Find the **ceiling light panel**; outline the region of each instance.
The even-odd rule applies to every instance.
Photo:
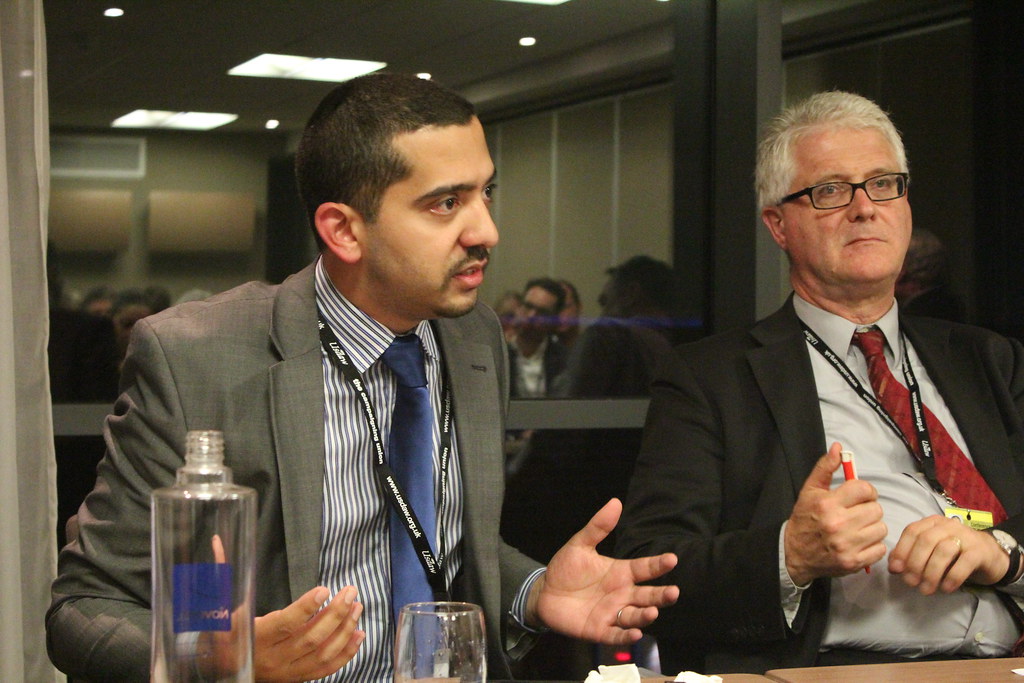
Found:
[[[136,110],[117,119],[112,123],[112,127],[125,128],[164,128],[194,130],[208,130],[222,126],[232,122],[239,117],[235,114],[200,112],[179,112],[155,110]]]
[[[230,69],[227,74],[239,76],[268,77],[333,82],[342,82],[383,68],[388,65],[383,62],[327,58],[316,58],[288,55],[282,55],[265,53]]]

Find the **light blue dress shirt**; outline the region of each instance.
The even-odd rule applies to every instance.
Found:
[[[1006,656],[1020,634],[1017,626],[993,589],[967,586],[953,593],[924,596],[887,571],[887,555],[868,572],[858,572],[832,580],[829,618],[822,644],[823,649],[842,648],[889,652],[909,657],[943,653],[970,656]],[[945,501],[930,487],[904,444],[817,351],[806,345],[815,379],[827,446],[837,441],[854,454],[859,477],[871,482],[878,491],[888,531],[884,543],[891,552],[907,525],[926,516],[944,513]],[[971,457],[960,430],[910,343],[900,335],[896,302],[876,324],[886,336],[886,360],[898,381],[903,382],[901,366],[905,353],[921,388],[923,400],[967,456]],[[851,342],[858,325],[816,307],[794,295],[795,313],[844,361],[867,391],[872,391],[865,357]],[[780,570],[782,601],[791,623],[803,591],[794,585],[786,570],[782,551],[785,526],[780,534]],[[841,467],[832,480],[833,489],[844,482]]]

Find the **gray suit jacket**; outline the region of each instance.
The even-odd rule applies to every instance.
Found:
[[[827,448],[813,373],[799,322],[790,301],[779,311],[752,326],[679,347],[675,358],[664,366],[654,386],[643,442],[620,525],[617,550],[628,557],[675,551],[681,561],[662,581],[679,585],[682,593],[676,605],[664,609],[653,627],[665,670],[687,667],[719,672],[762,672],[771,668],[813,666],[826,623],[830,581],[815,580],[792,628],[788,628],[779,600],[778,535],[808,474]],[[1011,516],[1002,526],[1018,539],[1024,538],[1024,349],[1020,344],[984,329],[932,319],[905,316],[900,323],[957,422],[979,470]]]
[[[46,624],[50,657],[63,671],[92,680],[149,680],[150,625],[149,491],[171,484],[182,461],[186,432],[193,429],[219,429],[224,432],[226,459],[236,481],[258,491],[256,615],[285,607],[317,584],[324,468],[323,375],[316,315],[312,265],[277,287],[251,282],[208,300],[176,307],[137,323],[122,378],[122,394],[104,428],[107,452],[99,466],[96,486],[79,511],[80,538],[62,551]],[[503,650],[515,646],[505,618],[517,589],[537,564],[503,543],[499,536],[500,507],[503,496],[503,436],[508,393],[508,363],[501,328],[490,310],[480,304],[468,315],[435,323],[453,395],[464,494],[463,569],[454,586],[455,597],[482,604],[487,618],[491,669],[497,676],[507,675]]]

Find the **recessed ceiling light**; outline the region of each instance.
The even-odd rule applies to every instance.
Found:
[[[154,110],[136,110],[117,119],[112,123],[112,127],[133,128],[166,128],[196,130],[209,130],[230,123],[238,118],[236,114],[197,112],[178,112]]]
[[[570,0],[505,0],[508,1],[526,3],[532,4],[553,5],[559,5]]]
[[[103,12],[104,16],[113,18],[120,17],[124,15],[124,9],[117,7],[110,7]]]
[[[279,121],[275,119],[268,119],[265,124],[266,129],[272,130],[277,128],[279,125]]]
[[[384,68],[387,63],[370,61],[327,58],[314,58],[289,55],[263,54],[228,70],[228,74],[239,76],[270,77],[335,82],[342,82]]]
[[[534,37],[523,37],[519,39],[519,45],[526,47],[535,45],[537,41]]]

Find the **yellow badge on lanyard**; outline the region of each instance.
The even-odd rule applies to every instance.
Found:
[[[982,530],[987,529],[993,526],[993,515],[991,512],[955,507],[946,507],[944,513],[947,518],[955,519],[975,530]]]

